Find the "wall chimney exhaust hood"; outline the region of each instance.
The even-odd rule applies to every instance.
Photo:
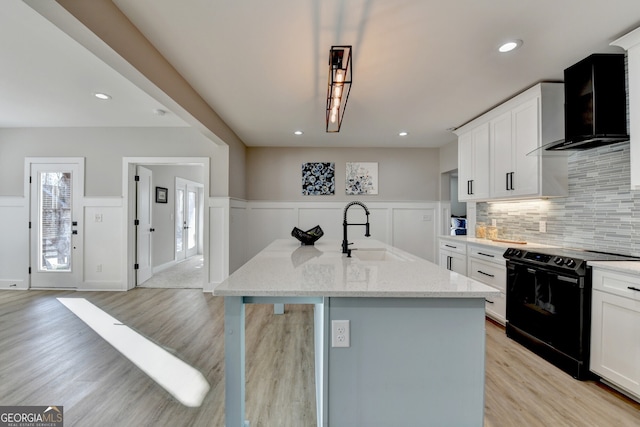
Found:
[[[629,140],[629,135],[627,129],[627,99],[625,83],[625,54],[594,54],[564,70],[565,112],[565,139],[549,143],[540,148],[549,151],[582,150]]]

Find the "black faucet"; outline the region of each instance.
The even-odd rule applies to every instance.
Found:
[[[347,204],[344,210],[343,230],[342,253],[346,253],[349,258],[351,255],[351,250],[347,248],[351,243],[348,242],[347,231],[348,226],[353,225],[365,225],[365,237],[370,237],[369,211],[365,205],[361,202],[357,201],[354,201]],[[351,224],[347,223],[347,212],[349,208],[354,205],[358,205],[362,207],[365,211],[367,219],[365,223]]]

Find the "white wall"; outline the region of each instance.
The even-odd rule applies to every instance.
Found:
[[[0,249],[0,289],[27,289],[29,285],[29,276],[28,272],[29,262],[29,229],[28,225],[29,217],[28,209],[29,205],[28,200],[23,197],[0,197],[0,234],[1,238]]]
[[[295,239],[290,235],[294,226],[306,230],[318,225],[323,229],[324,235],[321,239],[335,240],[338,248],[342,239],[342,225],[345,202],[320,202],[234,201],[231,205],[231,231],[243,237],[232,240],[230,251],[230,272],[234,271],[275,239]],[[439,202],[374,202],[364,201],[370,212],[370,228],[371,238],[390,244],[427,260],[435,262],[439,217]],[[364,227],[349,227],[348,234],[349,240],[364,239]],[[359,222],[365,218],[364,213],[358,206],[349,210],[349,221],[353,222],[352,217]]]

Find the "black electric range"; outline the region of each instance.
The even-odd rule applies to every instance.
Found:
[[[522,344],[578,379],[590,378],[589,365],[591,307],[591,269],[588,265],[588,261],[638,261],[640,258],[618,254],[568,248],[508,248],[504,254],[507,261],[507,293],[506,328],[507,336]]]

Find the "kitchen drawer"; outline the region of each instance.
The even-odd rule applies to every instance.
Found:
[[[468,262],[467,275],[472,278],[493,287],[505,292],[506,290],[506,266],[489,262],[469,257]]]
[[[505,250],[502,248],[492,248],[481,246],[477,246],[469,245],[468,250],[468,255],[475,258],[500,265],[506,265],[506,260],[503,256]]]
[[[601,269],[594,267],[592,273],[593,289],[628,298],[635,300],[640,301],[640,277],[633,275]]]
[[[506,294],[501,291],[499,296],[486,298],[485,307],[486,314],[494,320],[503,325],[507,324],[506,323]]]
[[[463,244],[446,240],[441,240],[440,243],[440,249],[465,255],[467,251],[466,248],[466,244]]]

